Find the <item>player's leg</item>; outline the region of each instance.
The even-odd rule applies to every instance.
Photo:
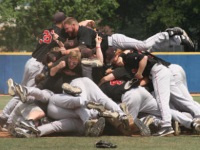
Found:
[[[36,60],[35,58],[31,58],[26,62],[25,67],[23,77],[21,84],[25,86],[26,86],[30,87],[35,86],[35,76],[41,72],[44,66],[43,64],[37,61]]]
[[[171,121],[172,117],[170,111],[169,103],[170,99],[170,84],[176,84],[171,81],[172,75],[168,68],[160,64],[155,64],[152,68],[150,73],[152,77],[152,79],[155,95],[158,106],[161,112],[162,122],[161,127],[159,130],[154,136],[164,136],[170,134],[171,134],[174,132],[172,127],[171,126]]]
[[[0,126],[3,127],[3,126],[7,121],[11,113],[12,112],[19,101],[19,98],[17,97],[13,97],[6,105],[3,109],[1,114],[0,115]]]
[[[54,94],[54,95],[50,97],[49,102],[50,100],[50,103],[62,108],[67,109],[71,109],[78,108],[82,106],[85,106],[85,101],[87,101],[80,96],[73,96],[66,94]]]
[[[187,100],[192,103],[194,103],[194,105],[192,106],[197,107],[200,109],[200,104],[195,101],[194,100],[188,90],[187,85],[186,76],[185,72],[181,66],[176,64],[171,64],[169,67],[169,68],[172,73],[175,80],[176,85],[179,89],[181,93],[182,93],[185,98],[185,100]],[[193,109],[192,107],[191,105],[191,109]],[[194,110],[196,109],[195,107]]]
[[[171,74],[169,70],[165,67],[163,65],[155,64],[152,69],[151,72],[153,85],[155,94],[156,100],[158,104],[159,110],[160,108],[163,123],[162,127],[171,126],[171,119],[169,103],[170,97],[170,82]]]
[[[107,110],[109,110],[113,111],[118,112],[120,116],[126,115],[124,113],[116,103],[106,96],[94,82],[88,78],[84,77],[85,78],[78,78],[72,81],[70,84],[74,86],[78,86],[82,89],[82,93],[79,95],[84,99],[90,101],[91,101],[102,104]]]
[[[75,133],[79,135],[82,135],[84,132],[84,127],[83,123],[80,119],[68,118],[67,119],[57,120],[50,123],[39,126],[38,129],[40,132],[39,136],[50,135],[48,134],[55,133],[64,133],[71,132]]]
[[[180,36],[174,36],[173,38],[169,37],[169,36],[168,32],[160,32],[150,37],[144,41],[137,40],[133,38],[131,38],[121,34],[114,34],[110,36],[112,37],[108,37],[109,45],[110,46],[112,46],[116,48],[125,49],[134,49],[143,51],[150,50],[153,48],[159,50],[163,49],[163,47],[168,47],[171,45],[180,45],[181,41],[181,40]]]

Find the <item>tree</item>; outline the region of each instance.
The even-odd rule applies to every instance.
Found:
[[[115,11],[118,15],[118,25],[116,29],[120,32],[131,36],[140,39],[145,39],[150,36],[160,31],[164,31],[167,28],[171,27],[178,26],[186,30],[189,35],[196,44],[200,44],[200,14],[199,16],[200,8],[200,0],[182,0],[184,1],[178,0],[143,0],[139,1],[135,0],[118,0],[120,7]]]
[[[116,0],[108,0],[104,1],[100,0],[2,0],[0,3],[0,10],[1,14],[0,21],[5,23],[4,27],[0,31],[0,47],[3,47],[7,51],[17,51],[22,50],[29,51],[33,51],[36,44],[37,38],[44,28],[51,25],[52,19],[53,14],[57,12],[57,11],[61,11],[65,12],[67,16],[73,16],[79,21],[86,19],[100,20],[105,15],[112,17],[114,14],[114,10],[119,6]]]

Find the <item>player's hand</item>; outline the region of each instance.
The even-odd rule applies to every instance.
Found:
[[[96,45],[96,46],[100,46],[100,45],[102,41],[102,37],[98,36],[98,34],[96,34],[96,39],[95,37]]]
[[[55,30],[51,31],[51,33],[53,36],[53,40],[57,40],[59,36],[59,35],[54,32],[54,31]]]
[[[105,73],[107,75],[113,72],[114,71],[110,68],[106,70]]]
[[[136,73],[135,76],[135,78],[140,79],[138,80],[143,79],[143,75],[139,73]]]
[[[61,61],[58,65],[59,69],[61,69],[65,67],[66,65],[65,61]]]

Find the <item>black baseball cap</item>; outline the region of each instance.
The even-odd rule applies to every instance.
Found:
[[[65,21],[66,17],[64,13],[62,12],[58,12],[54,14],[53,18],[53,22],[56,23],[61,23],[64,19]]]

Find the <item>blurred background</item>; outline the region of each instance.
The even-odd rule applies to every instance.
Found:
[[[36,46],[37,40],[43,29],[52,26],[52,15],[58,11],[62,11],[66,13],[66,16],[70,16],[74,17],[79,21],[87,19],[92,19],[97,23],[96,28],[108,34],[117,33],[122,33],[126,35],[140,40],[144,40],[157,32],[163,31],[167,28],[177,26],[183,28],[191,38],[195,45],[195,51],[200,51],[199,45],[200,43],[200,0],[125,0],[0,0],[0,52],[32,52]],[[190,51],[190,50],[181,46],[176,48],[172,46],[162,51]]]

